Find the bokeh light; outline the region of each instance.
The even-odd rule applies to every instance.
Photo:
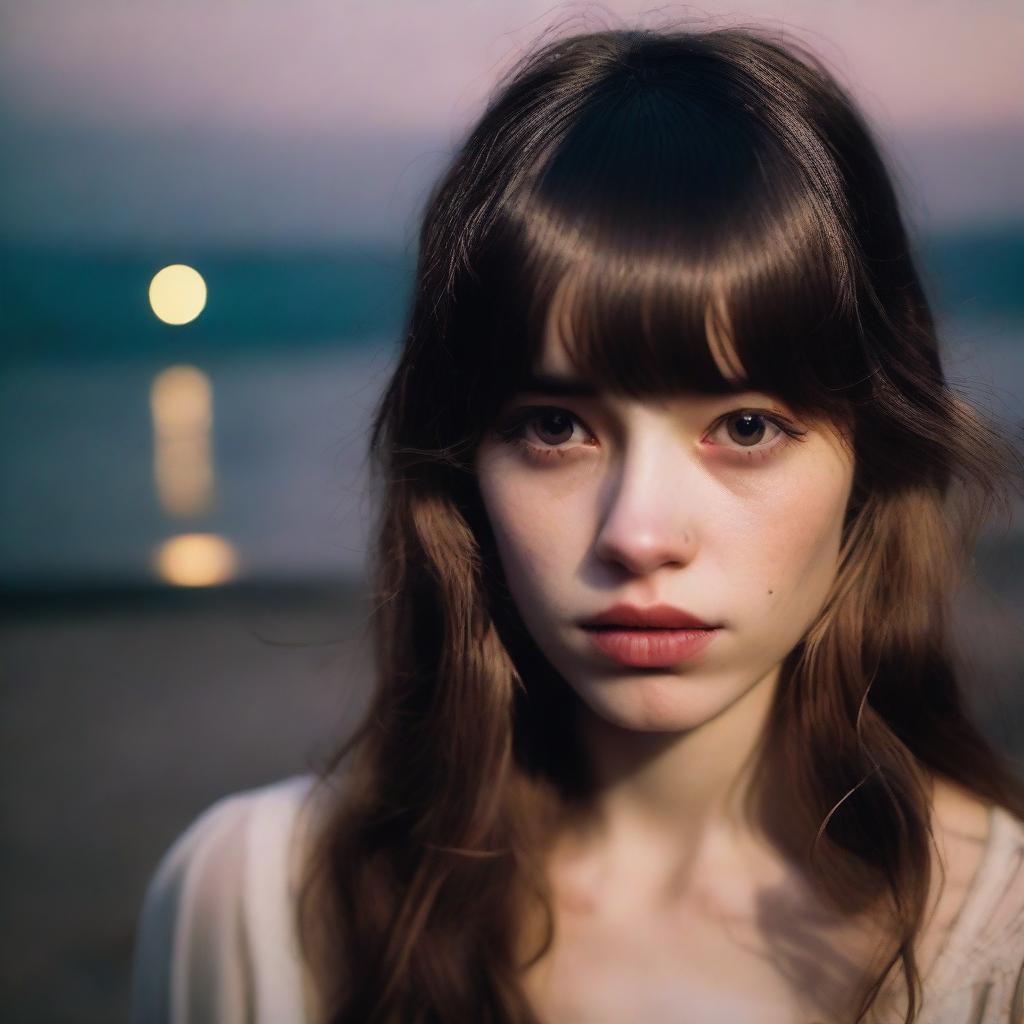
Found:
[[[167,539],[154,552],[154,568],[162,579],[175,586],[192,587],[214,586],[228,582],[237,575],[239,566],[238,556],[233,546],[226,539],[215,534],[192,533],[180,535]]]
[[[213,389],[209,377],[195,366],[179,365],[164,369],[154,378],[150,391],[150,400],[154,439],[154,480],[159,501],[166,512],[179,517],[198,515],[212,505],[214,486],[211,433],[213,414]]]
[[[149,301],[154,313],[160,320],[173,325],[182,325],[194,320],[204,309],[207,298],[207,288],[203,277],[192,267],[182,264],[173,264],[163,268],[152,278],[149,288]]]

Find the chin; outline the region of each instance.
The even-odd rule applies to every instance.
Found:
[[[618,681],[595,685],[589,684],[576,690],[584,703],[598,717],[617,727],[633,731],[660,732],[679,732],[692,730],[711,720],[734,701],[720,692],[699,692],[678,677],[648,678]]]

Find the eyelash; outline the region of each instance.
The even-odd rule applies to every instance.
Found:
[[[527,457],[543,461],[572,457],[573,450],[554,446],[540,446],[526,440],[525,431],[527,425],[547,415],[556,414],[567,416],[574,424],[582,426],[580,419],[568,409],[551,406],[528,406],[517,410],[509,421],[498,429],[498,433],[504,442],[523,450]],[[773,441],[766,445],[731,447],[719,444],[746,461],[758,461],[772,456],[793,442],[800,442],[806,433],[783,416],[760,409],[742,408],[728,412],[717,419],[707,433],[712,433],[732,417],[745,414],[756,415],[778,428],[780,432]]]

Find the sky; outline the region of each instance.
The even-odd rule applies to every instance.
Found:
[[[852,92],[874,125],[908,199],[910,218],[930,226],[1024,222],[1024,61],[1024,5],[1015,0],[753,0],[741,4],[557,3],[521,0],[0,0],[0,127],[5,141],[0,158],[0,232],[14,240],[137,244],[180,237],[230,243],[410,237],[419,203],[461,134],[478,114],[500,75],[546,34],[632,24],[753,25],[812,48]]]

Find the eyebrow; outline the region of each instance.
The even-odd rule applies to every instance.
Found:
[[[551,396],[581,396],[592,397],[596,395],[596,390],[591,382],[579,377],[561,376],[546,374],[528,374],[521,382],[517,391],[535,393]]]

